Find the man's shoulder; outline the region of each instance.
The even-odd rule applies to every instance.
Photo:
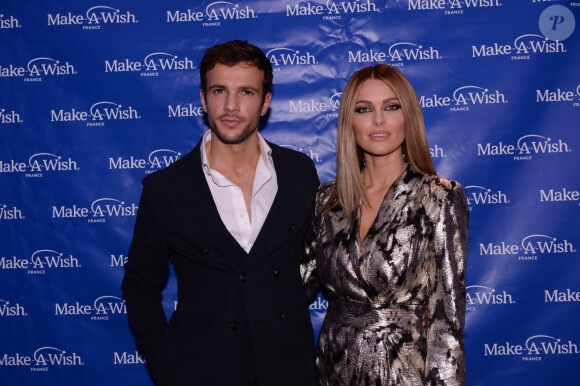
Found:
[[[271,148],[273,157],[275,162],[283,162],[288,164],[297,168],[311,169],[314,170],[315,168],[314,163],[311,158],[307,155],[303,153],[293,149],[268,142],[268,144]]]
[[[287,183],[286,186],[290,186],[298,195],[306,192],[313,197],[319,184],[317,171],[313,161],[309,156],[298,151],[270,143],[269,144],[272,150],[272,155],[278,179],[282,179]]]
[[[184,156],[178,159],[165,168],[161,169],[150,174],[143,179],[143,184],[152,185],[161,184],[179,177],[183,173],[189,172],[195,168],[196,162],[195,164],[196,158],[199,162],[199,166],[201,169],[201,161],[198,148],[197,147]]]

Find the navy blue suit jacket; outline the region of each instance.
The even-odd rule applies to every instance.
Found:
[[[259,385],[275,385],[301,386],[314,384],[314,338],[308,310],[308,303],[299,270],[304,235],[309,223],[315,195],[319,182],[313,162],[304,154],[270,144],[277,175],[278,192],[260,233],[250,252],[246,253],[226,229],[219,216],[201,167],[200,143],[194,150],[168,167],[145,177],[132,241],[122,286],[125,296],[129,322],[137,343],[145,358],[152,376],[159,385],[252,385],[257,378]],[[178,305],[168,324],[161,303],[161,293],[165,286],[171,262],[175,268],[178,290]]]

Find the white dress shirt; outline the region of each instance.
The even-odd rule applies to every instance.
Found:
[[[245,251],[249,253],[263,225],[271,207],[278,189],[276,174],[270,148],[262,136],[258,133],[260,156],[256,168],[252,191],[251,206],[251,220],[246,208],[242,190],[236,185],[210,166],[204,146],[211,141],[211,129],[204,134],[201,149],[202,166],[204,174],[221,219],[230,233]]]

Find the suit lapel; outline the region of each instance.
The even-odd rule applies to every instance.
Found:
[[[285,163],[276,147],[271,145],[278,185],[278,190],[275,199],[257,238],[251,250],[245,265],[249,267],[257,263],[274,249],[284,243],[284,241],[292,235],[292,211],[295,191],[294,184],[299,183],[291,172],[286,161]]]
[[[188,209],[190,221],[197,225],[193,228],[199,230],[202,234],[202,240],[206,240],[206,245],[202,245],[212,250],[220,250],[218,254],[209,254],[212,256],[224,256],[237,266],[241,264],[246,253],[229,232],[221,220],[219,213],[217,209],[206,180],[201,165],[200,142],[190,153],[183,158],[183,166],[181,169],[176,182],[182,199]]]

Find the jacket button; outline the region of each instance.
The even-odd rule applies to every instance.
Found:
[[[230,324],[230,328],[233,330],[237,330],[237,323],[236,321],[232,321]]]
[[[285,316],[284,312],[279,312],[278,314],[278,318],[279,320],[283,320],[285,317]]]
[[[277,268],[275,268],[273,272],[274,276],[279,276],[280,272],[281,271]]]
[[[209,249],[207,247],[203,247],[200,249],[200,253],[203,255],[205,255],[209,253]]]
[[[248,277],[247,278],[247,274],[243,273],[241,273],[240,275],[240,279],[243,283],[244,282],[246,281]]]
[[[295,227],[295,224],[291,224],[289,227],[289,230],[290,232],[294,231]]]

